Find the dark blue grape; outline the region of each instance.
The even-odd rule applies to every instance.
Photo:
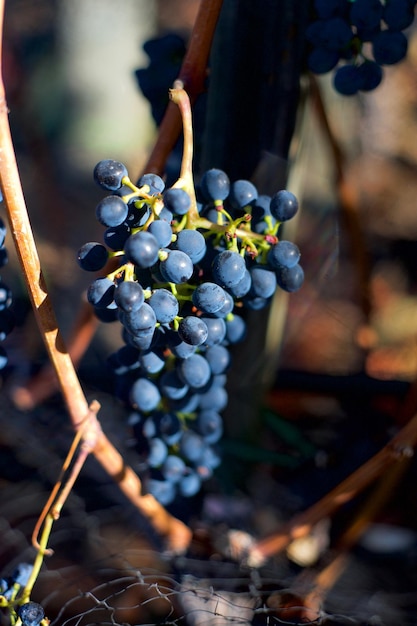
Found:
[[[155,220],[149,225],[148,230],[157,240],[161,249],[170,245],[172,238],[172,230],[170,225],[167,221],[159,219],[160,220]]]
[[[191,497],[197,494],[201,487],[201,480],[198,474],[194,471],[189,470],[187,474],[182,477],[179,483],[179,490],[181,494],[185,497]]]
[[[146,302],[138,309],[123,313],[120,318],[122,323],[127,329],[131,333],[134,335],[148,335],[154,332],[156,321],[156,316],[154,311]]]
[[[200,318],[193,316],[187,316],[180,322],[178,330],[178,335],[184,342],[193,346],[196,346],[204,344],[208,335],[208,329],[206,324]]]
[[[128,260],[141,268],[148,268],[155,264],[158,260],[159,246],[158,242],[152,234],[146,231],[139,231],[129,237],[125,244],[124,252]]]
[[[203,356],[199,354],[192,354],[189,358],[182,361],[178,368],[178,374],[183,381],[193,389],[198,389],[204,387],[208,382],[210,380],[211,372],[209,364]]]
[[[147,461],[150,467],[158,467],[164,462],[167,457],[168,453],[168,449],[166,443],[161,439],[157,437],[154,437],[149,440],[149,455]]]
[[[211,314],[217,313],[224,305],[226,301],[226,294],[222,287],[215,283],[209,282],[204,282],[196,287],[192,295],[193,304],[204,313]]]
[[[113,303],[114,297],[115,285],[111,280],[105,277],[100,277],[91,283],[87,290],[87,299],[95,308],[107,308]]]
[[[383,7],[380,0],[356,0],[351,4],[350,15],[350,21],[359,29],[371,30],[379,28],[383,13]]]
[[[40,604],[30,601],[20,606],[17,611],[18,615],[22,622],[23,626],[39,626],[40,623],[45,616],[43,608]]]
[[[104,234],[104,242],[111,250],[116,251],[123,250],[126,242],[131,232],[130,227],[125,223],[120,226],[107,228]]]
[[[184,397],[188,391],[188,386],[180,376],[176,370],[171,370],[163,373],[159,380],[159,385],[163,395],[167,398],[174,400],[178,400]]]
[[[298,201],[295,195],[289,191],[285,190],[281,190],[274,195],[271,199],[270,207],[271,213],[279,222],[284,222],[294,217],[298,210]]]
[[[219,253],[214,259],[212,265],[212,271],[215,281],[220,285],[228,288],[237,285],[244,275],[246,269],[246,265],[244,259],[239,253],[230,250],[226,250]]]
[[[188,255],[194,264],[198,263],[204,256],[207,248],[204,236],[198,230],[184,229],[177,234],[177,237],[172,247],[185,253]]]
[[[389,65],[397,63],[403,59],[406,56],[408,44],[406,36],[401,32],[393,32],[385,30],[380,32],[372,41],[372,49],[375,62],[381,65]]]
[[[77,256],[77,262],[82,269],[86,271],[98,271],[106,265],[108,258],[108,251],[102,244],[95,242],[87,242],[79,250]]]
[[[362,81],[360,71],[358,66],[349,64],[340,67],[337,69],[333,78],[333,84],[335,89],[341,94],[346,96],[355,95],[361,89]]]
[[[157,431],[160,437],[170,446],[176,444],[180,439],[182,435],[182,427],[181,422],[177,415],[173,413],[161,413],[155,418],[156,423]]]
[[[373,61],[366,60],[358,67],[361,83],[360,87],[361,91],[369,91],[374,89],[381,83],[383,76],[383,70],[379,64]]]
[[[166,324],[172,322],[178,314],[179,310],[179,304],[177,299],[171,292],[166,289],[157,289],[152,294],[147,303],[151,306],[155,313],[157,321],[162,324]]]
[[[165,365],[165,361],[164,356],[161,352],[154,350],[145,350],[140,352],[138,359],[143,372],[149,375],[158,373],[163,369]]]
[[[239,316],[234,313],[231,318],[226,318],[226,336],[227,340],[231,343],[237,343],[243,340],[246,334],[246,324],[244,320]]]
[[[233,208],[238,209],[243,209],[252,203],[258,197],[258,192],[256,188],[250,181],[244,180],[238,180],[231,184],[230,191],[229,200]]]
[[[175,455],[169,455],[165,460],[161,469],[161,471],[165,479],[173,483],[178,483],[183,476],[186,470],[186,465],[184,461],[179,457]]]
[[[191,206],[191,199],[188,193],[184,189],[176,188],[171,188],[164,192],[163,199],[165,207],[169,209],[173,214],[180,215],[185,215],[189,210]]]
[[[214,410],[207,409],[199,412],[195,426],[195,428],[199,434],[203,437],[206,443],[212,444],[217,442],[221,437],[223,433],[223,421],[219,413]]]
[[[307,61],[308,67],[313,73],[318,74],[322,74],[326,73],[330,71],[336,66],[339,61],[340,57],[338,51],[333,50],[323,47],[317,47],[312,50],[308,56]]]
[[[137,311],[144,303],[144,292],[142,286],[138,283],[134,281],[124,281],[119,283],[114,292],[114,299],[118,307],[125,312],[130,312]]]
[[[157,500],[164,506],[171,504],[175,497],[175,486],[172,482],[167,480],[149,479],[147,482],[147,486],[148,492],[154,496],[156,500]]]
[[[251,276],[249,270],[245,269],[244,275],[240,281],[235,285],[229,288],[230,293],[237,299],[244,297],[249,291],[251,287]]]
[[[208,330],[208,335],[204,345],[207,346],[212,346],[220,343],[224,340],[226,333],[226,325],[224,319],[219,317],[203,317],[201,318],[207,326]]]
[[[184,431],[184,433],[179,445],[180,447],[180,453],[187,459],[192,462],[197,462],[201,456],[203,452],[205,445],[203,438],[199,435],[191,430]]]
[[[167,334],[167,344],[169,348],[174,355],[179,358],[187,358],[196,351],[196,345],[192,345],[183,341],[179,333],[175,332],[172,332]],[[207,327],[205,327],[206,338],[208,332]]]
[[[161,396],[158,387],[151,381],[146,378],[138,378],[133,384],[131,391],[131,401],[134,406],[145,413],[156,409],[161,399]]]
[[[211,409],[215,410],[219,412],[223,411],[226,407],[228,403],[228,396],[227,392],[225,388],[220,386],[220,388],[214,385],[202,393],[199,393],[199,405],[200,409]]]
[[[251,296],[261,297],[267,299],[271,297],[275,293],[277,284],[275,272],[259,265],[255,265],[249,270],[251,277],[251,288],[249,294]]]
[[[216,375],[224,373],[227,369],[230,363],[230,354],[226,347],[216,344],[208,347],[204,354],[206,359],[209,364],[212,374]]]
[[[107,227],[116,227],[122,225],[125,221],[128,215],[128,206],[118,195],[111,195],[113,196],[108,196],[102,199],[96,207],[96,218],[101,224]]]
[[[414,22],[414,4],[409,0],[388,0],[383,9],[383,19],[391,31],[400,31],[404,30]]]
[[[128,171],[124,164],[114,160],[109,159],[100,161],[94,168],[94,180],[103,188],[112,191],[118,190],[122,185],[122,179],[128,176]]]
[[[300,259],[300,250],[293,242],[282,240],[270,248],[268,255],[268,263],[274,268],[279,268],[280,266],[291,267],[297,264]]]
[[[276,270],[277,282],[280,287],[284,290],[288,292],[294,292],[298,290],[302,285],[304,281],[304,275],[303,268],[298,264],[290,268],[283,267]]]
[[[221,170],[214,168],[208,170],[203,174],[200,185],[202,193],[207,201],[213,201],[218,200],[223,201],[228,197],[230,189],[230,182],[228,176]]]
[[[162,275],[167,282],[171,282],[177,284],[188,282],[192,275],[194,270],[193,264],[189,256],[183,252],[178,250],[168,250],[166,258],[160,261],[159,267]]]
[[[141,188],[145,185],[149,187],[149,195],[155,195],[159,194],[163,192],[165,188],[165,184],[163,180],[158,174],[148,173],[141,176],[137,183],[137,187]]]

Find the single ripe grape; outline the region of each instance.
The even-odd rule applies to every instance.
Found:
[[[376,62],[381,65],[389,65],[397,63],[403,59],[406,56],[408,44],[406,36],[401,32],[393,32],[386,30],[380,32],[373,40],[372,45],[373,55]]]
[[[87,299],[90,304],[97,308],[107,308],[113,303],[115,286],[111,280],[105,277],[101,277],[92,282],[88,288],[87,293]]]
[[[211,201],[218,200],[223,201],[228,197],[230,189],[230,182],[228,176],[220,169],[213,168],[208,170],[203,174],[200,185],[202,193],[207,201]]]
[[[156,195],[163,192],[165,187],[165,184],[163,180],[159,175],[152,173],[147,173],[140,177],[137,183],[137,187],[141,188],[145,185],[149,187],[149,195]]]
[[[138,283],[134,281],[124,281],[116,287],[114,294],[114,299],[117,305],[122,311],[129,312],[138,311],[144,303],[144,294],[142,286]]]
[[[223,421],[219,413],[214,410],[208,409],[199,412],[196,423],[196,429],[198,433],[202,435],[206,443],[212,444],[217,442],[221,437],[223,433]]]
[[[282,240],[270,248],[268,255],[268,263],[274,268],[279,268],[280,266],[291,267],[297,264],[300,259],[300,250],[293,242]]]
[[[226,299],[226,294],[222,287],[215,283],[210,282],[206,282],[197,286],[192,295],[193,304],[204,313],[213,314],[219,311],[224,306]]]
[[[130,228],[128,224],[125,223],[117,227],[110,227],[106,229],[103,236],[104,242],[111,250],[116,251],[123,250],[126,242],[131,232]]]
[[[230,250],[226,250],[219,253],[214,259],[212,265],[212,271],[215,281],[220,285],[226,287],[232,287],[238,284],[243,277],[246,269],[245,259],[238,253]]]
[[[197,346],[202,344],[206,341],[208,334],[208,328],[204,321],[197,317],[193,316],[187,316],[180,322],[178,330],[178,335],[184,342],[193,346]]]
[[[285,222],[294,217],[298,210],[298,201],[295,195],[289,191],[285,190],[281,190],[274,195],[271,199],[270,208],[272,216],[276,218],[280,222]]]
[[[208,330],[208,334],[207,338],[205,342],[205,346],[212,346],[220,343],[224,340],[226,333],[226,325],[224,319],[219,317],[202,317],[201,319],[206,323]]]
[[[86,271],[98,271],[104,267],[108,259],[108,252],[105,246],[96,242],[87,242],[79,250],[77,256],[77,262],[82,269]]]
[[[101,224],[107,227],[116,227],[122,225],[125,221],[128,215],[128,206],[118,195],[111,195],[102,199],[96,207],[96,218]]]
[[[193,389],[198,389],[204,387],[210,379],[211,373],[210,366],[204,357],[200,354],[192,354],[189,358],[182,361],[179,366],[178,373],[182,380]]]
[[[192,276],[194,269],[193,263],[188,255],[181,251],[177,250],[168,250],[166,258],[160,261],[159,268],[162,275],[165,280],[176,284],[186,283]]]
[[[157,239],[150,233],[146,231],[140,231],[131,235],[127,240],[125,244],[124,251],[128,260],[141,268],[148,268],[155,264],[158,260],[159,246]]]
[[[249,294],[252,296],[261,297],[266,299],[271,297],[275,293],[277,284],[275,272],[260,265],[255,265],[249,270],[251,277],[251,288]]]
[[[154,496],[163,506],[167,506],[174,500],[175,496],[175,485],[171,481],[165,480],[149,479],[147,482],[147,486],[148,492]]]
[[[178,400],[184,397],[188,391],[189,387],[185,381],[181,378],[176,370],[170,370],[163,373],[159,380],[159,385],[162,392],[163,396],[171,400]]]
[[[208,347],[204,354],[206,359],[209,364],[212,374],[215,375],[221,374],[226,371],[230,363],[230,355],[229,351],[225,346],[216,344]]]
[[[45,615],[42,606],[36,602],[30,601],[20,606],[17,611],[20,618],[22,622],[23,626],[39,626],[40,622],[41,622]]]
[[[112,191],[118,190],[122,185],[122,179],[128,176],[126,165],[114,160],[109,159],[100,161],[94,168],[94,180],[103,188]]]
[[[164,462],[167,457],[168,453],[168,449],[166,443],[161,439],[157,437],[150,438],[149,445],[150,446],[149,455],[147,461],[150,467],[158,467]]]
[[[198,263],[205,255],[207,248],[205,238],[199,231],[190,229],[184,229],[177,234],[177,238],[173,244],[173,248],[181,251],[187,254],[194,264]]]
[[[177,483],[183,476],[186,470],[186,465],[184,461],[179,457],[175,455],[169,455],[165,460],[161,469],[163,475],[165,479],[173,483]]]
[[[157,321],[162,324],[166,324],[172,322],[178,314],[179,310],[179,303],[177,299],[169,290],[161,288],[154,291],[148,301],[148,304],[151,306],[155,313]]]
[[[229,200],[233,208],[238,209],[242,209],[250,205],[257,198],[258,194],[256,187],[249,181],[245,180],[238,180],[233,183],[232,184],[230,189]]]
[[[280,287],[284,290],[288,292],[294,292],[299,290],[303,283],[304,279],[304,274],[303,269],[298,264],[290,268],[284,267],[276,270],[277,282]]]
[[[164,194],[163,199],[165,207],[173,213],[177,215],[185,215],[191,207],[191,199],[188,193],[184,190],[180,188],[169,188]]]
[[[362,83],[360,71],[358,66],[348,64],[340,67],[336,71],[333,80],[333,84],[336,91],[345,96],[354,95],[360,90]]]
[[[170,245],[172,238],[172,231],[171,226],[166,220],[158,219],[160,220],[155,220],[149,225],[148,230],[157,240],[161,249]]]
[[[194,471],[190,471],[182,477],[179,483],[179,490],[181,494],[185,497],[191,497],[197,494],[201,487],[201,480],[198,474]]]
[[[141,377],[134,382],[131,391],[131,398],[132,404],[140,410],[140,411],[147,412],[153,411],[158,405],[161,399],[161,396],[158,387],[151,381],[146,378]]]

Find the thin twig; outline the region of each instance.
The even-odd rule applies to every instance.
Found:
[[[102,431],[96,416],[92,416],[73,364],[62,339],[43,276],[39,258],[28,215],[16,161],[10,130],[3,78],[1,76],[0,87],[0,182],[12,235],[38,325],[53,367],[75,432],[82,427],[84,420],[88,419],[88,424],[83,435],[83,441],[91,445],[93,454],[108,474],[112,477],[129,500],[136,505],[149,520],[157,532],[166,537],[171,550],[181,551],[186,549],[191,539],[191,530],[180,521],[169,514],[152,495],[141,495],[141,482],[131,468],[125,465],[123,458],[109,441]],[[2,32],[4,13],[4,0],[0,0],[0,32]],[[0,60],[2,50],[0,46]]]

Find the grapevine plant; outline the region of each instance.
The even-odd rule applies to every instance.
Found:
[[[216,168],[208,169],[197,182],[192,174],[193,136],[190,98],[180,79],[170,91],[170,99],[180,110],[184,139],[181,170],[178,180],[167,189],[155,166],[133,183],[124,164],[111,159],[101,160],[94,169],[94,181],[108,193],[96,206],[96,217],[105,229],[102,243],[89,241],[78,251],[78,262],[83,270],[102,273],[88,287],[87,297],[100,321],[121,323],[123,344],[108,360],[117,380],[116,391],[129,408],[128,423],[138,455],[137,474],[131,470],[104,435],[97,420],[98,402],[88,405],[60,336],[42,276],[20,184],[9,131],[3,84],[0,92],[1,189],[32,303],[76,433],[60,478],[35,527],[33,541],[38,552],[33,565],[21,563],[11,575],[0,579],[0,606],[14,626],[48,624],[41,606],[29,598],[45,556],[50,532],[88,454],[92,453],[167,542],[168,548],[183,553],[191,541],[191,529],[164,509],[178,498],[194,496],[221,462],[219,442],[223,431],[222,412],[227,404],[226,377],[231,360],[230,348],[246,336],[244,309],[258,310],[268,306],[277,289],[295,293],[302,285],[304,277],[297,245],[282,238],[282,225],[298,212],[298,199],[288,190],[277,191],[272,197],[260,194],[249,180],[230,181],[226,172]],[[345,96],[377,87],[382,78],[381,66],[398,62],[406,55],[407,43],[402,31],[412,23],[415,0],[314,0],[316,17],[306,33],[313,48],[307,62],[312,72],[323,73],[337,67],[333,86]],[[301,536],[324,515],[333,513],[338,503],[376,478],[394,459],[392,452],[416,444],[415,417],[393,442],[314,506],[290,522],[281,532],[254,545],[248,562],[253,565],[284,548],[294,537]],[[11,290],[0,281],[0,340],[4,339],[13,327]],[[201,21],[213,29],[222,3],[202,3]],[[206,68],[206,57],[187,54],[183,67]],[[4,222],[0,221],[0,268],[7,262]],[[5,351],[0,347],[0,369],[8,362]],[[190,51],[200,41],[198,37],[191,41]],[[171,106],[165,119],[173,120]],[[206,27],[206,44],[211,35]]]
[[[241,308],[260,309],[267,306],[278,287],[292,293],[301,287],[304,275],[299,263],[300,251],[294,243],[277,238],[280,225],[294,216],[298,209],[297,198],[290,192],[282,189],[272,197],[259,195],[254,185],[245,179],[230,182],[226,173],[214,167],[204,173],[196,191],[192,168],[193,138],[190,101],[181,83],[170,90],[170,98],[179,107],[183,121],[184,147],[179,179],[166,190],[163,179],[152,173],[144,174],[135,185],[123,164],[113,160],[103,160],[95,167],[94,178],[103,189],[111,192],[96,206],[96,217],[105,228],[104,243],[88,242],[78,252],[78,262],[84,270],[99,271],[109,264],[115,264],[110,273],[93,281],[86,295],[101,320],[119,319],[122,325],[124,345],[108,359],[118,379],[118,392],[133,408],[129,421],[140,457],[139,467],[149,491],[164,505],[170,504],[178,493],[186,497],[195,495],[220,462],[217,444],[223,432],[221,413],[227,404],[226,374],[230,361],[229,347],[244,338],[246,327]]]

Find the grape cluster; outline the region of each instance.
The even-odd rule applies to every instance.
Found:
[[[259,195],[253,184],[245,180],[231,182],[223,171],[216,169],[205,171],[197,195],[180,180],[167,190],[160,176],[145,173],[135,186],[130,180],[125,166],[117,161],[105,160],[96,165],[94,176],[99,185],[112,193],[99,202],[95,215],[105,228],[104,243],[88,242],[79,249],[78,261],[83,270],[96,271],[114,264],[109,273],[92,281],[86,295],[101,320],[118,319],[122,325],[123,346],[108,359],[118,381],[118,394],[134,408],[129,421],[139,459],[138,468],[146,478],[147,489],[164,505],[171,503],[178,492],[187,497],[198,492],[203,481],[210,477],[221,461],[217,445],[223,432],[221,413],[227,404],[226,373],[230,363],[229,346],[243,339],[247,328],[241,308],[260,309],[267,306],[278,286],[289,292],[298,290],[304,279],[298,247],[293,242],[277,239],[279,225],[294,216],[298,208],[297,198],[290,192],[283,190],[271,197]]]
[[[11,309],[12,301],[12,293],[9,287],[3,281],[0,276],[0,341],[4,341],[8,334],[13,330],[15,323],[14,315]],[[8,261],[8,256],[5,244],[6,232],[6,226],[3,220],[0,217],[0,267],[4,267]],[[6,350],[0,345],[0,370],[4,369],[8,362]]]
[[[382,66],[396,64],[405,57],[407,52],[407,38],[402,31],[412,24],[414,17],[414,7],[417,0],[314,0],[317,19],[310,24],[306,34],[312,48],[308,57],[308,66],[311,71],[318,74],[326,73],[336,68],[333,79],[334,88],[343,95],[353,95],[360,91],[369,91],[375,89],[380,83],[383,77]],[[341,59],[346,63],[340,64]]]

